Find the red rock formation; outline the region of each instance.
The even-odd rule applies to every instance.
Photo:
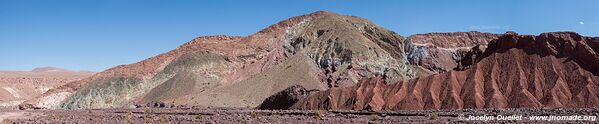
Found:
[[[584,37],[572,32],[555,32],[551,33],[544,33],[539,36],[519,35],[512,33],[507,33],[490,43],[488,48],[476,58],[472,65],[465,65],[464,71],[453,71],[410,80],[402,81],[392,84],[385,84],[382,78],[363,79],[360,84],[351,87],[335,88],[312,95],[296,103],[292,108],[301,109],[347,109],[362,110],[366,109],[377,110],[409,110],[432,109],[458,109],[505,108],[580,108],[599,107],[599,77],[597,73],[599,69],[599,41],[595,38]]]

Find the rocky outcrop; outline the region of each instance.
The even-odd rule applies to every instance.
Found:
[[[283,110],[288,109],[298,101],[310,95],[310,92],[314,92],[317,90],[308,90],[303,87],[299,85],[294,85],[290,87],[289,87],[284,90],[277,93],[269,97],[262,102],[257,108],[258,109],[268,109]]]
[[[344,16],[330,12],[321,11],[292,18],[273,25],[253,35],[240,37],[226,36],[209,36],[197,38],[168,53],[162,54],[134,64],[118,66],[99,73],[95,76],[61,86],[35,99],[30,100],[25,103],[42,108],[104,108],[130,106],[137,104],[160,102],[191,105],[225,107],[255,107],[268,97],[292,85],[300,85],[309,89],[318,89],[322,90],[333,87],[353,85],[364,77],[381,76],[385,77],[391,82],[413,78],[417,75],[405,61],[404,38],[365,19],[349,16]]]
[[[453,70],[457,67],[462,59],[467,58],[466,54],[474,47],[484,50],[487,44],[492,40],[497,39],[498,34],[484,33],[474,31],[470,32],[463,32],[441,33],[436,33],[418,34],[408,37],[405,44],[405,53],[407,57],[407,61],[416,68],[420,68],[420,70],[424,70],[420,76],[427,76],[431,74],[446,72]]]
[[[393,84],[386,84],[382,78],[364,79],[361,83],[351,87],[335,88],[320,92],[301,100],[291,108],[296,109],[338,109],[371,110],[379,111],[384,110],[410,110],[433,109],[471,109],[494,108],[582,108],[599,107],[599,78],[597,71],[599,60],[599,42],[596,38],[584,37],[572,32],[552,32],[542,34],[538,36],[524,35],[519,35],[515,33],[507,33],[497,39],[490,42],[487,49],[483,52],[470,52],[471,56],[475,57],[470,64],[465,63],[462,71],[453,71],[410,80],[401,81]]]

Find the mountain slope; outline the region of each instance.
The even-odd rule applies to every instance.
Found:
[[[0,107],[15,107],[20,104],[26,100],[36,97],[46,92],[51,89],[68,83],[74,81],[91,76],[94,73],[88,72],[74,72],[63,69],[57,68],[37,68],[30,71],[0,71]]]
[[[179,104],[225,107],[254,107],[267,97],[292,85],[299,85],[312,89],[324,90],[333,87],[352,85],[364,77],[381,76],[387,77],[390,82],[414,78],[417,72],[412,71],[412,67],[407,64],[404,52],[404,38],[369,21],[358,17],[344,16],[329,12],[320,11],[313,13],[291,18],[266,28],[255,34],[245,37],[217,36],[199,37],[170,52],[133,64],[120,66],[101,72],[94,76],[86,79],[68,84],[52,90],[40,97],[28,101],[22,106],[30,106],[36,108],[101,108],[118,107],[157,102],[167,102]]]
[[[544,33],[538,36],[520,35],[513,33],[507,33],[497,39],[492,41],[484,52],[477,52],[472,63],[462,66],[463,71],[453,71],[410,80],[402,81],[392,84],[386,84],[382,78],[365,79],[356,86],[335,88],[317,93],[297,102],[292,108],[297,109],[324,109],[385,110],[453,109],[510,108],[580,108],[599,107],[599,69],[599,39],[581,36],[572,32],[553,32],[551,33]]]

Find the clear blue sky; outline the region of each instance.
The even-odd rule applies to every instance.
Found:
[[[552,31],[575,31],[588,36],[599,36],[599,0],[472,0],[468,1],[454,0],[401,0],[378,1],[366,0],[362,1],[346,0],[242,0],[233,1],[215,0],[79,0],[0,0],[0,70],[29,70],[35,67],[54,66],[74,70],[83,70],[100,71],[117,65],[133,63],[168,51],[198,36],[219,34],[230,35],[248,35],[277,22],[295,16],[309,13],[320,10],[325,10],[347,15],[352,15],[367,18],[384,27],[406,36],[413,34],[432,32],[477,31],[500,33],[510,30],[525,34],[535,34]]]

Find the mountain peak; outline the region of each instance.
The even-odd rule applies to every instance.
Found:
[[[324,10],[319,10],[321,11],[317,11],[310,14],[316,15],[320,15],[333,14],[338,14],[336,13]]]
[[[318,17],[323,16],[342,16],[338,14],[328,11],[317,11],[315,12],[303,15],[292,17],[290,18],[279,22],[259,31],[258,33],[267,33],[275,31],[277,31],[277,29],[282,29],[296,25],[302,22],[306,19]]]

